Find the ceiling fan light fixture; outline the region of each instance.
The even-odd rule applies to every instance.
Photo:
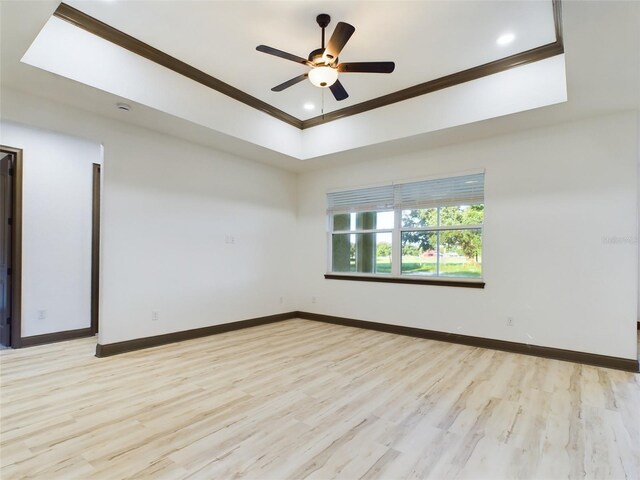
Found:
[[[355,27],[344,22],[338,22],[329,40],[325,45],[325,29],[330,21],[330,16],[326,14],[321,14],[315,19],[322,30],[321,47],[310,52],[307,58],[300,57],[265,45],[258,45],[255,50],[304,65],[311,69],[308,73],[304,73],[273,87],[271,91],[280,92],[301,82],[308,78],[313,85],[322,88],[329,88],[336,101],[342,101],[350,97],[338,78],[339,73],[392,73],[395,68],[395,62],[356,62],[338,63],[339,56],[348,41],[355,31]]]
[[[312,84],[318,87],[322,88],[326,88],[331,86],[337,81],[338,77],[338,73],[337,69],[327,66],[319,66],[309,70],[308,77]]]

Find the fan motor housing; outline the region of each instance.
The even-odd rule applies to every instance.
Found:
[[[308,55],[308,60],[315,64],[322,63],[323,63],[322,58],[323,52],[324,54],[324,49],[320,48],[321,49],[316,49],[310,52],[309,57]]]
[[[316,49],[311,52],[307,59],[315,65],[327,65],[330,63],[337,63],[337,59],[334,61],[329,55],[329,62],[327,62],[323,59],[324,49],[320,48],[321,49]]]

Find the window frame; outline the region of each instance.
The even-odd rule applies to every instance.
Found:
[[[394,251],[393,247],[396,222],[396,214],[395,209],[385,208],[377,210],[369,210],[365,212],[355,212],[349,211],[339,212],[337,211],[328,215],[329,219],[328,242],[327,274],[366,275],[371,275],[388,277],[394,275],[394,270],[396,263],[394,257]],[[365,234],[370,233],[376,234],[381,233],[390,233],[392,236],[392,263],[391,274],[382,273],[342,272],[333,272],[333,236],[345,234]],[[394,212],[394,228],[375,229],[333,230],[334,215],[358,213],[370,213],[388,212]]]
[[[484,259],[484,231],[483,227],[484,223],[480,224],[448,225],[440,226],[440,209],[455,206],[459,207],[463,205],[442,205],[437,207],[431,207],[437,209],[437,225],[433,226],[419,227],[402,227],[402,219],[399,220],[399,226],[398,245],[401,245],[402,234],[405,232],[422,232],[420,231],[434,232],[437,234],[436,265],[436,274],[428,277],[435,278],[440,278],[483,281],[485,269],[481,268],[481,276],[470,278],[440,275],[440,248],[441,244],[440,239],[440,231],[479,230],[483,255]],[[410,277],[412,275],[402,274],[402,247],[398,249],[399,261],[399,270],[398,275],[404,277]],[[411,210],[407,209],[399,208],[399,215],[402,216],[402,211]],[[392,256],[395,252],[392,245]],[[473,205],[467,205],[470,207]]]
[[[486,214],[486,202],[452,204],[446,200],[436,206],[411,208],[400,205],[375,208],[359,209],[333,209],[327,212],[327,240],[326,279],[355,280],[391,283],[426,284],[480,288],[484,288],[484,216],[481,224],[452,225],[440,225],[441,208],[468,205],[484,205]],[[392,238],[391,273],[359,272],[333,272],[333,236],[339,234],[366,234],[391,233]],[[440,274],[440,231],[455,231],[468,230],[474,230],[479,231],[482,248],[482,267],[479,277],[459,277]],[[437,236],[436,265],[436,275],[414,275],[402,273],[402,235],[406,232],[434,232]],[[370,212],[390,212],[394,212],[394,228],[351,230],[334,230],[334,215]],[[402,211],[419,209],[423,208],[437,208],[437,225],[426,226],[402,227]],[[441,178],[451,178],[459,175],[449,175]]]

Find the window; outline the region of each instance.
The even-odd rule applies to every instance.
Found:
[[[482,233],[484,217],[484,173],[468,175],[329,193],[328,198],[329,237],[329,273],[344,275],[408,280],[438,278],[453,280],[478,280],[482,278]]]
[[[343,213],[333,215],[332,254],[332,272],[351,272],[385,274],[392,274],[392,250],[394,223],[394,210],[373,212]]]

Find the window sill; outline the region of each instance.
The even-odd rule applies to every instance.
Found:
[[[484,289],[486,283],[481,280],[466,280],[447,278],[403,278],[387,276],[376,276],[341,274],[335,274],[331,273],[324,275],[325,279],[337,280],[360,281],[370,282],[391,283],[430,285]]]

